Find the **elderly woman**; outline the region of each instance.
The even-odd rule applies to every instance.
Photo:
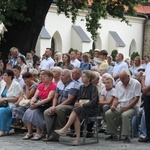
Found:
[[[61,68],[57,66],[53,67],[52,66],[51,70],[53,74],[53,82],[57,84],[60,80],[61,72],[62,72],[62,68]]]
[[[30,102],[30,108],[28,108],[24,114],[22,121],[23,119],[23,121],[27,126],[28,131],[26,135],[23,137],[23,141],[24,140],[30,139],[33,135],[32,130],[32,126],[33,124],[36,128],[36,133],[32,140],[38,140],[42,138],[42,129],[43,131],[46,127],[45,128],[45,123],[43,114],[44,110],[45,110],[51,106],[51,103],[53,99],[56,87],[56,84],[52,82],[53,76],[52,72],[48,71],[43,71],[42,78],[42,82],[38,87],[35,93]]]
[[[84,71],[82,75],[82,79],[83,85],[81,85],[80,90],[78,95],[77,100],[74,106],[76,106],[75,107],[72,112],[67,123],[63,128],[59,130],[55,130],[56,133],[60,135],[61,135],[65,134],[70,126],[74,123],[74,126],[76,134],[76,138],[73,142],[72,144],[74,145],[78,145],[80,138],[80,120],[84,119],[87,115],[90,116],[94,116],[98,106],[98,91],[96,86],[91,83],[93,77],[90,71]],[[90,101],[88,102],[83,104],[79,103],[81,99],[85,99]]]
[[[27,109],[29,107],[28,102],[34,95],[37,88],[38,84],[34,82],[34,80],[32,78],[32,74],[28,72],[27,72],[23,74],[22,77],[24,81],[25,85],[25,91],[23,91],[17,102],[14,104],[16,105],[11,108],[12,112],[12,118],[16,119],[16,122],[10,126],[13,128],[20,128],[22,127],[22,123],[21,120],[24,114],[24,113]],[[23,101],[22,103],[20,102]]]
[[[17,82],[13,80],[14,76],[14,75],[13,71],[9,70],[6,70],[4,73],[3,78],[5,82],[1,87],[0,92],[0,103],[1,103],[6,100],[8,101],[8,106],[4,107],[0,107],[0,136],[7,134],[5,133],[10,131],[10,126],[13,120],[12,117],[11,107],[15,105],[15,103],[18,99],[20,95],[21,91],[21,87],[20,86],[18,82],[17,84]]]
[[[39,74],[39,73],[37,69],[33,68],[31,69],[29,69],[29,71],[32,75],[32,79],[36,82],[39,83],[39,78],[38,80],[39,76],[38,78]]]

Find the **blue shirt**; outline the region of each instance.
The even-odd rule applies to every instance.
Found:
[[[70,94],[74,96],[75,98],[78,94],[79,89],[79,85],[77,84],[72,80],[71,79],[68,83],[64,84],[60,81],[58,82],[56,92],[57,93],[60,95],[62,95],[61,102],[63,102],[68,99],[68,95]],[[72,105],[74,102],[73,100]]]

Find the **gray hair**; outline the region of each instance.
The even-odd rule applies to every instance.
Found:
[[[65,70],[62,70],[63,73],[64,71],[67,75],[68,76],[71,78],[72,78],[72,74],[71,70],[67,69],[63,69]]]
[[[32,75],[37,76],[38,76],[39,73],[37,69],[33,68],[31,69],[29,69],[29,71]]]
[[[121,70],[120,74],[123,73],[124,73],[128,76],[131,77],[131,73],[129,69],[127,68],[125,68]]]
[[[76,72],[80,74],[81,76],[82,74],[82,70],[79,68],[73,68],[74,71],[74,69],[78,71]]]
[[[53,67],[49,70],[53,70],[53,69],[60,73],[61,75],[62,70],[63,69],[57,66],[55,66]]]
[[[19,51],[18,48],[14,47],[13,47],[9,50],[12,51]]]
[[[111,74],[107,73],[105,73],[101,76],[104,77],[105,76],[107,78],[113,78]]]
[[[91,71],[95,76],[96,78],[100,79],[100,75],[99,72],[95,71]]]

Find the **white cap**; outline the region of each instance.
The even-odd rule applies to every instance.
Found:
[[[95,49],[94,52],[96,51],[100,52],[100,50],[99,49]]]

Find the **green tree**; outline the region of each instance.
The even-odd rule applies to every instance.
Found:
[[[135,60],[133,59],[137,56],[139,56],[141,55],[137,52],[133,52],[131,55],[131,60]]]
[[[114,50],[116,49],[112,50],[111,55],[114,62],[117,54],[118,54],[118,50]]]
[[[34,49],[37,41],[38,36],[44,23],[46,15],[53,1],[58,5],[58,13],[64,12],[67,17],[71,17],[73,23],[74,23],[79,12],[79,10],[83,10],[87,11],[86,22],[87,30],[91,33],[93,40],[96,40],[98,34],[97,29],[101,27],[99,21],[102,18],[106,19],[109,14],[114,17],[119,18],[123,21],[128,22],[125,17],[125,5],[127,9],[126,12],[130,15],[136,15],[134,8],[137,4],[146,1],[144,0],[131,0],[133,1],[125,0],[114,0],[116,1],[110,0],[35,0],[0,0],[0,19],[6,26],[8,30],[5,34],[5,38],[0,45],[0,49],[7,57],[10,47],[15,46],[19,48],[21,52],[25,54],[27,52],[31,49]],[[90,1],[92,3],[88,5]]]

